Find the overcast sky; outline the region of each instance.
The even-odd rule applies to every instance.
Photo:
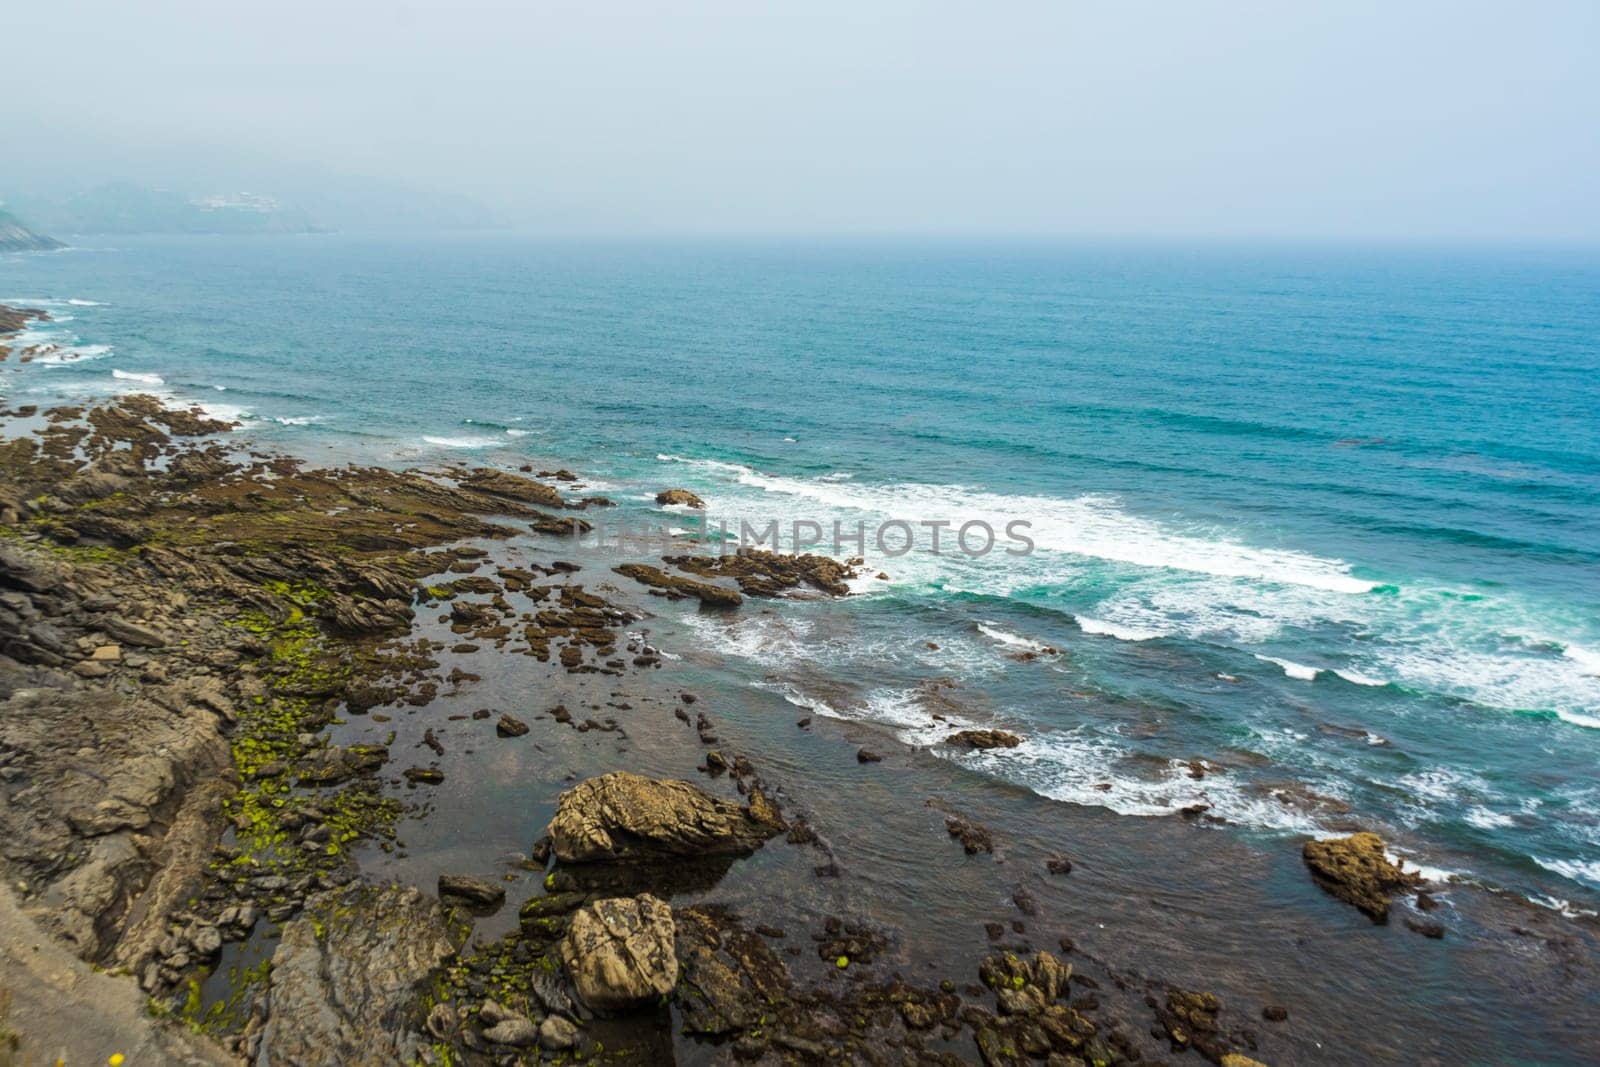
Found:
[[[0,127],[24,142],[0,145],[0,175],[46,175],[65,165],[104,178],[225,174],[269,187],[276,167],[385,177],[478,197],[518,225],[563,232],[1101,234],[1600,239],[1600,2],[1296,2],[916,3],[897,0],[696,3],[276,1],[272,3],[53,0],[9,5],[0,75]]]

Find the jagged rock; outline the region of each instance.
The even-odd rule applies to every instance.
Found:
[[[457,950],[459,941],[446,926],[439,905],[411,887],[359,887],[313,899],[303,916],[286,923],[269,972],[267,1020],[262,1030],[258,1064],[331,1063],[371,1065],[415,1062],[423,1042],[418,992],[431,973]]]
[[[697,509],[704,509],[705,505],[703,500],[691,491],[680,488],[672,488],[658,492],[655,498],[656,503],[663,506],[674,505],[686,506]]]
[[[713,584],[666,573],[659,568],[648,564],[633,563],[616,566],[614,571],[659,591],[669,599],[699,598],[703,603],[714,606],[734,607],[743,603],[741,592]]]
[[[1405,872],[1386,858],[1382,839],[1375,833],[1359,832],[1343,838],[1308,841],[1303,848],[1303,859],[1317,884],[1335,897],[1353,905],[1379,923],[1386,923],[1392,892],[1413,888],[1422,882],[1421,875]]]
[[[951,735],[946,739],[946,743],[959,747],[978,750],[989,750],[999,748],[1016,748],[1021,742],[1021,738],[1008,732],[994,729],[964,730]]]
[[[714,797],[684,781],[652,779],[627,772],[614,772],[584,781],[561,795],[549,832],[555,857],[565,863],[615,862],[749,854],[779,831],[776,826],[753,815],[749,809]]]
[[[602,899],[574,912],[560,953],[581,1000],[599,1012],[618,1012],[641,1006],[670,994],[678,981],[678,965],[674,945],[675,928],[670,907],[665,902],[646,893],[636,897]]]
[[[529,728],[527,724],[508,714],[502,714],[496,725],[497,736],[507,738],[523,736],[529,732]]]
[[[668,556],[663,558],[666,563],[704,578],[730,577],[736,580],[742,592],[750,596],[773,597],[805,585],[833,596],[845,596],[850,592],[847,580],[858,576],[853,567],[825,556],[810,554],[786,554],[751,548],[718,557],[696,556]]]
[[[949,835],[959,841],[968,855],[993,852],[993,844],[990,832],[984,827],[959,816],[953,815],[946,817],[946,828]]]

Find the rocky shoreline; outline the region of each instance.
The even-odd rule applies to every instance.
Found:
[[[52,1020],[95,1012],[93,995],[0,976],[0,1062],[99,1061],[145,1048],[165,1062],[508,1064],[542,1062],[820,1062],[1106,1065],[1178,1057],[1248,1067],[1284,1009],[1229,1010],[1216,995],[1138,976],[1080,949],[1019,884],[1009,921],[989,923],[987,953],[950,952],[938,973],[906,975],[888,951],[896,930],[827,914],[809,930],[744,917],[715,896],[728,870],[777,846],[809,850],[815,879],[838,878],[830,827],[788,808],[786,782],[761,771],[762,755],[733,750],[691,692],[665,693],[649,677],[663,659],[644,629],[650,596],[699,599],[702,610],[751,610],[745,598],[846,594],[849,565],[812,556],[678,556],[604,569],[561,559],[563,541],[589,528],[581,513],[608,500],[570,495],[578,477],[564,471],[313,469],[295,459],[232,448],[227,424],[134,395],[91,408],[0,408],[0,859],[0,928],[10,954],[35,935],[81,983],[111,983],[145,1011],[68,1029]],[[566,729],[617,740],[611,764],[565,786],[548,821],[526,820],[527,851],[505,872],[456,870],[423,887],[374,877],[370,857],[405,854],[404,826],[429,818],[452,797],[455,746],[537,745],[546,732]],[[1421,888],[1384,858],[1381,840],[1362,835],[1306,846],[1309,877],[1380,922],[1392,896]],[[591,701],[441,715],[442,697],[469,691],[479,677],[444,658],[520,656]],[[703,781],[637,774],[626,745],[646,714],[683,728]],[[941,814],[954,848],[992,854],[991,831],[960,811]],[[490,936],[478,921],[506,907],[508,883],[538,886]],[[949,743],[976,749],[1016,746],[1013,734],[967,730]],[[0,335],[43,313],[0,307]],[[495,547],[532,538],[525,560],[508,560]],[[1045,876],[1067,878],[1072,861],[1055,857]],[[355,722],[376,741],[346,737]]]

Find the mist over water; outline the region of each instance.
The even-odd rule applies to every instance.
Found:
[[[243,418],[250,439],[326,460],[569,466],[641,521],[688,525],[652,502],[657,489],[682,485],[703,496],[712,519],[834,522],[1027,520],[1037,550],[1025,556],[912,553],[885,559],[869,541],[858,597],[735,616],[691,615],[685,632],[730,675],[817,714],[868,721],[981,774],[1018,783],[1047,798],[1156,818],[1199,804],[1247,834],[1333,833],[1355,823],[1377,827],[1413,860],[1577,909],[1600,907],[1600,793],[1592,783],[1600,731],[1600,376],[1600,262],[1586,252],[1289,246],[543,244],[512,238],[389,242],[321,237],[272,240],[118,240],[116,246],[0,261],[0,301],[48,307],[57,318],[28,336],[60,345],[46,366],[0,366],[0,389],[13,404],[149,391]],[[1014,750],[956,755],[938,742],[964,726],[1000,726],[1025,738]]]

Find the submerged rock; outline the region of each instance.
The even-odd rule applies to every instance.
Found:
[[[750,854],[778,832],[780,827],[758,817],[748,808],[716,798],[684,781],[652,779],[627,772],[614,772],[584,781],[562,794],[549,832],[555,857],[565,863],[619,862]]]
[[[678,982],[678,965],[674,945],[675,929],[671,910],[665,902],[647,893],[636,897],[602,899],[575,911],[561,949],[562,958],[581,1000],[599,1012],[617,1012],[643,1006],[671,993]]]
[[[1337,898],[1355,906],[1379,923],[1386,923],[1392,892],[1412,888],[1421,883],[1421,875],[1405,872],[1385,857],[1384,842],[1376,833],[1359,832],[1343,838],[1308,841],[1303,848],[1303,859],[1317,884]]]

